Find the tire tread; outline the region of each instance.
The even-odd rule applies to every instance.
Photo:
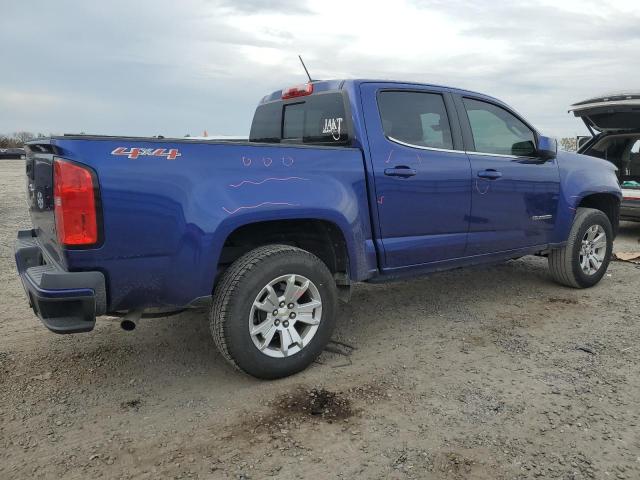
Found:
[[[260,247],[250,251],[239,258],[223,273],[222,277],[214,289],[213,302],[210,314],[210,329],[215,345],[227,362],[237,369],[246,373],[233,358],[228,348],[225,333],[225,327],[229,317],[230,303],[233,299],[238,287],[256,266],[271,256],[292,253],[307,255],[314,261],[318,261],[317,257],[309,252],[293,246],[287,245],[274,244]],[[321,261],[321,267],[327,268]]]
[[[565,246],[550,251],[548,257],[548,263],[550,272],[552,277],[557,283],[574,288],[583,288],[575,274],[573,267],[573,250],[577,242],[581,240],[577,238],[579,231],[587,217],[597,212],[599,214],[604,215],[600,210],[580,207],[578,208]]]

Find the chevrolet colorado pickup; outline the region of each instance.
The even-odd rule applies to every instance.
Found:
[[[614,165],[603,160],[557,150],[556,140],[543,136],[506,104],[486,95],[448,87],[384,81],[350,80],[313,82],[267,95],[257,106],[248,141],[229,141],[89,136],[58,136],[29,143],[26,164],[27,193],[33,229],[19,232],[15,254],[18,271],[34,311],[49,329],[60,334],[91,331],[98,316],[166,312],[199,307],[208,308],[212,337],[224,357],[240,370],[259,378],[281,378],[306,368],[320,353],[332,336],[339,300],[348,300],[353,282],[382,282],[464,266],[499,262],[530,254],[547,255],[552,278],[564,285],[581,289],[596,284],[606,273],[617,228],[621,193]]]

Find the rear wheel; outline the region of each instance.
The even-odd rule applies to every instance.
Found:
[[[334,328],[337,305],[337,293],[334,280],[326,265],[314,255],[298,248],[284,245],[271,245],[257,248],[246,254],[231,265],[216,287],[210,317],[211,332],[218,349],[231,364],[243,371],[258,378],[273,379],[287,376],[302,370],[315,360],[329,341]]]
[[[552,250],[549,255],[549,266],[551,274],[556,282],[576,288],[583,288],[590,287],[598,283],[606,272],[611,256],[613,240],[613,233],[609,219],[602,211],[588,208],[578,208],[566,245],[561,248]]]

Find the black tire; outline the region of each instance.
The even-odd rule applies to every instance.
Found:
[[[551,250],[548,257],[549,269],[554,280],[558,283],[575,288],[588,288],[598,283],[606,273],[611,257],[613,242],[613,232],[611,224],[607,216],[600,210],[588,208],[578,208],[573,223],[566,245],[561,248]],[[585,273],[580,266],[580,252],[583,238],[587,230],[595,225],[599,225],[603,228],[606,235],[606,250],[604,258],[598,270],[592,274]]]
[[[254,249],[235,261],[227,270],[219,281],[214,291],[213,303],[210,313],[210,328],[215,344],[226,360],[241,371],[260,379],[276,379],[294,374],[306,368],[318,357],[329,341],[333,332],[337,310],[337,289],[332,275],[325,264],[316,256],[304,250],[292,246],[282,245],[269,245]],[[253,341],[249,331],[249,318],[254,300],[261,290],[275,278],[290,274],[303,275],[317,287],[322,303],[322,316],[317,330],[309,342],[298,352],[283,358],[273,358],[260,351]]]

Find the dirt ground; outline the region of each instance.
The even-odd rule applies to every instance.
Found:
[[[576,290],[557,286],[549,280],[545,258],[525,258],[498,266],[455,271],[391,285],[357,285],[351,303],[342,306],[333,344],[310,369],[293,377],[273,382],[258,381],[230,369],[213,347],[204,313],[192,312],[167,318],[142,320],[134,332],[124,332],[114,319],[102,319],[92,333],[68,336],[50,334],[29,310],[15,270],[12,250],[17,228],[27,228],[22,161],[1,161],[0,166],[0,474],[0,478],[217,478],[518,479],[541,478],[584,479],[640,479],[640,269],[631,263],[613,262],[605,279],[594,289]],[[619,250],[640,250],[640,224],[624,223],[615,248]]]

